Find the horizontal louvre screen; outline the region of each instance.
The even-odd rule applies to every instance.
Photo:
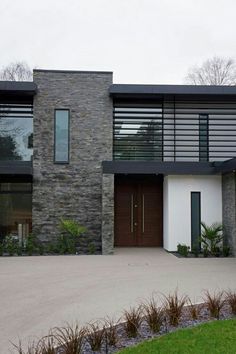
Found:
[[[162,160],[162,105],[160,104],[150,105],[145,103],[141,105],[129,104],[119,104],[114,106],[114,122],[113,126],[114,140],[114,159],[123,160]]]
[[[162,101],[153,99],[149,101],[141,99],[114,99],[114,159],[125,160],[152,160],[175,161],[222,161],[236,157],[236,98],[232,97],[213,96],[203,97],[178,96],[174,97],[165,97]]]

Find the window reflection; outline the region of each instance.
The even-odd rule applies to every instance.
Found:
[[[33,151],[33,122],[32,105],[19,105],[7,104],[9,105],[0,104],[0,160],[15,160],[30,161],[32,157]]]
[[[69,111],[67,110],[56,110],[55,113],[55,162],[59,162],[66,163],[69,161]]]
[[[26,233],[32,232],[32,204],[31,183],[1,183],[0,186],[0,239],[9,234],[17,236],[19,232],[19,228],[24,229]]]

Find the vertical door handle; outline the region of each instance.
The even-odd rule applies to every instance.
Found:
[[[145,198],[143,193],[142,195],[142,231],[144,234],[145,230]]]
[[[133,216],[134,218],[133,207],[134,206],[133,203],[134,205],[133,200],[134,202],[133,194],[131,194],[131,202],[130,209],[131,207],[130,211],[131,215],[130,226],[130,230],[132,234],[133,232],[133,223],[134,219]]]

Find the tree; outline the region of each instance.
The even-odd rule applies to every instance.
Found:
[[[21,157],[17,151],[16,143],[15,143],[14,139],[10,136],[6,136],[4,137],[0,136],[0,144],[1,160],[21,160]]]
[[[201,66],[197,66],[190,68],[190,69],[186,78],[186,82],[189,84],[198,85],[229,85],[231,86],[236,85],[236,64],[234,59],[228,58],[224,58],[216,56],[212,58],[205,61]]]
[[[32,71],[26,62],[15,62],[3,67],[0,71],[0,80],[5,81],[31,81],[33,80],[33,76]]]

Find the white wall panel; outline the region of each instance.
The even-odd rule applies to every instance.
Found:
[[[208,224],[212,224],[214,222],[222,222],[222,193],[221,176],[166,176],[164,179],[164,193],[163,197],[164,211],[164,248],[169,251],[176,251],[178,243],[184,243],[191,247],[191,192],[201,192],[201,220]]]

